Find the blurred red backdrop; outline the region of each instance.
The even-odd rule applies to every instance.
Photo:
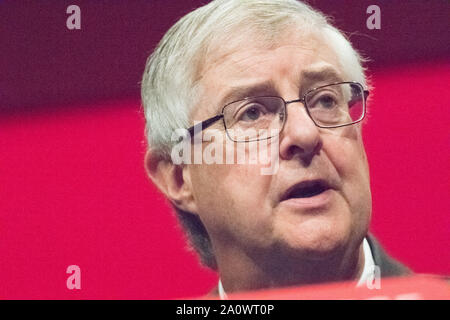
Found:
[[[2,106],[0,116],[0,299],[144,299],[175,298],[202,295],[215,285],[217,277],[214,273],[200,266],[194,254],[190,252],[175,219],[166,202],[147,179],[143,165],[145,147],[143,118],[138,97],[138,83],[146,57],[151,50],[150,45],[132,69],[137,72],[125,76],[126,82],[135,81],[127,92],[95,96],[89,88],[80,84],[76,94],[58,86],[58,80],[52,79],[52,72],[43,75],[43,83],[53,84],[48,90],[41,84],[36,70],[31,70],[37,84],[22,92],[16,87],[28,79],[23,72],[15,87],[4,85],[2,95],[13,92]],[[363,129],[370,166],[373,197],[373,215],[371,230],[391,254],[419,273],[450,274],[450,254],[448,248],[450,237],[450,175],[449,94],[450,64],[446,52],[428,56],[425,47],[421,56],[407,63],[394,59],[386,59],[387,63],[372,64],[369,73],[374,86],[369,114]],[[73,264],[81,267],[81,290],[68,290],[66,286],[66,267]],[[172,7],[172,24],[179,14],[193,8],[194,4]],[[121,84],[113,70],[103,76],[112,86]],[[389,31],[382,42],[385,55],[389,55]],[[2,61],[10,78],[20,74]],[[321,5],[331,13],[338,9],[324,0]],[[16,48],[5,54],[10,57],[24,53]],[[99,69],[96,62],[87,60],[82,63]],[[26,49],[39,52],[40,42]],[[69,55],[64,57],[54,56],[57,65]],[[403,54],[408,51],[408,44],[404,43]],[[26,96],[34,87],[33,98]],[[163,5],[158,1],[154,6],[163,9]],[[70,73],[63,78],[70,82]],[[159,35],[166,29],[160,26]],[[0,83],[9,83],[5,77]],[[75,65],[82,67],[80,60]]]

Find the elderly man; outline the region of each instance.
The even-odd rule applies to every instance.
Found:
[[[368,231],[371,214],[371,195],[368,164],[361,133],[369,90],[360,57],[346,38],[319,13],[303,3],[292,0],[216,0],[186,15],[169,30],[147,62],[142,84],[142,97],[147,124],[148,151],[145,164],[150,178],[171,202],[191,242],[205,265],[219,272],[220,279],[218,289],[221,296],[229,292],[353,279],[361,284],[377,270],[384,276],[402,275],[410,271],[387,256]],[[181,128],[190,136],[184,139],[194,149],[199,146],[203,149],[223,139],[215,155],[232,152],[234,160],[238,149],[246,156],[254,146],[268,146],[269,162],[277,162],[270,174],[261,170],[267,167],[267,161],[227,161],[190,161],[194,152],[181,163],[174,161],[173,149],[179,141],[174,133]],[[216,132],[213,139],[205,138],[207,133]]]

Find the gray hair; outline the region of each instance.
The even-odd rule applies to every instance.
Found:
[[[248,40],[250,35],[252,40],[274,45],[282,32],[294,27],[300,32],[306,34],[314,33],[323,38],[336,54],[339,62],[347,77],[366,86],[366,80],[362,64],[363,60],[353,48],[346,36],[330,24],[324,15],[305,4],[294,0],[216,0],[189,13],[171,27],[147,61],[142,82],[141,93],[146,121],[145,132],[150,152],[166,159],[170,159],[171,149],[177,141],[172,141],[172,133],[179,128],[188,128],[191,123],[190,115],[199,98],[198,77],[208,57],[224,43],[228,46],[237,45]],[[208,233],[197,215],[175,208],[179,219],[191,243],[205,265],[213,269],[217,267]]]

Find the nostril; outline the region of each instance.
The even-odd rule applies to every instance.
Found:
[[[296,145],[291,145],[288,149],[287,154],[288,152],[288,157],[291,158],[295,156],[295,154],[303,153],[305,151],[302,148]]]
[[[286,140],[280,142],[280,156],[284,159],[288,160],[298,156],[304,163],[304,165],[309,165],[314,157],[314,156],[319,155],[323,146],[322,140],[319,135],[319,137],[308,140],[308,138],[306,137],[294,139],[289,137],[285,137]]]

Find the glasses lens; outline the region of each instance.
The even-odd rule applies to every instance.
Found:
[[[285,117],[285,107],[283,99],[276,97],[257,97],[253,98],[249,98],[235,102],[226,106],[223,112],[227,133],[232,140],[237,141],[251,141],[267,139],[278,134],[283,125]]]
[[[317,125],[323,127],[333,127],[347,125],[357,122],[363,119],[365,110],[364,92],[363,88],[360,84],[352,83],[344,83],[340,84],[334,84],[318,88],[308,93],[305,99],[306,105],[312,118]]]

